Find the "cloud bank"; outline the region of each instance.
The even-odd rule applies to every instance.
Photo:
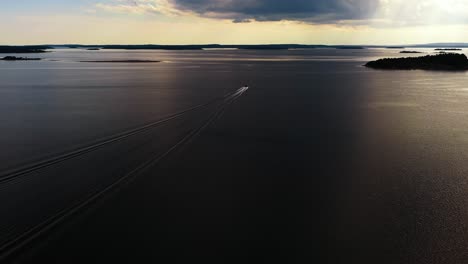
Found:
[[[203,16],[230,19],[237,21],[255,20],[260,21],[273,21],[286,20],[301,21],[319,23],[328,23],[343,20],[359,20],[367,18],[377,10],[379,1],[373,0],[274,0],[173,0],[172,2],[176,8],[187,11],[191,11]]]
[[[237,23],[256,21],[280,21],[284,20],[302,22],[314,24],[362,24],[378,26],[406,26],[432,24],[459,24],[468,23],[468,3],[464,0],[109,0],[96,6],[101,9],[118,12],[129,13],[155,13],[173,16],[184,15],[191,15],[216,19],[227,19]]]

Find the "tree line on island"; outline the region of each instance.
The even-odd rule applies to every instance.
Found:
[[[429,55],[418,57],[394,58],[386,58],[373,61],[367,63],[364,66],[375,69],[396,70],[411,70],[415,69],[428,70],[448,70],[446,71],[468,70],[468,59],[465,54],[451,53],[444,53],[446,54]]]

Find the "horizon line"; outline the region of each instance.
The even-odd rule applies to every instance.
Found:
[[[151,46],[151,45],[156,46],[261,46],[290,45],[315,46],[355,46],[368,47],[372,46],[381,47],[396,47],[417,46],[440,45],[464,45],[468,46],[468,42],[433,42],[429,43],[422,43],[400,44],[320,44],[312,43],[314,44],[300,43],[266,43],[244,44],[225,44],[215,43],[193,44],[164,44],[150,43],[128,44],[129,43],[121,44],[123,43],[115,44],[117,43],[104,44],[100,43],[100,44],[95,43],[91,44],[69,43],[59,43],[37,44],[0,44],[0,46],[142,46],[146,45]]]

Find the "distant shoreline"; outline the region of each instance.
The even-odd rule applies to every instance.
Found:
[[[79,62],[92,63],[158,63],[162,61],[148,60],[101,60],[103,61],[98,60],[94,60],[92,61],[81,61]]]
[[[13,46],[0,45],[0,53],[38,53],[49,52],[55,49],[73,49],[94,51],[107,50],[172,50],[176,51],[193,50],[204,50],[208,51],[219,50],[290,50],[292,51],[297,50],[320,49],[318,48],[328,49],[351,50],[360,50],[376,48],[387,49],[425,48],[433,48],[437,50],[462,50],[462,48],[468,48],[468,43],[459,43],[447,44],[441,43],[439,44],[428,44],[399,46],[377,45],[328,45],[306,44],[254,44],[250,45],[240,44],[231,45],[217,44],[178,45],[161,45],[155,44],[133,45],[91,45],[71,44],[49,45],[39,45]]]

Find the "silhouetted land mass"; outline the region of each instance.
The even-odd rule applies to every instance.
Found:
[[[357,49],[362,50],[360,49],[365,49],[365,47],[359,46],[333,46],[334,48],[339,49],[343,49],[348,50],[353,49]]]
[[[463,49],[457,48],[438,48],[434,50],[438,51],[460,51]]]
[[[101,47],[103,48],[101,49],[116,49],[135,50],[201,50],[204,48],[218,48],[218,45],[106,45]]]
[[[395,58],[390,58],[380,59],[376,61],[371,61],[364,65],[367,67],[377,69],[402,70],[422,69],[423,70],[468,70],[468,58],[463,54],[448,53],[446,54],[430,55],[419,57]]]
[[[7,56],[5,57],[0,59],[0,60],[9,61],[37,61],[42,59],[40,58],[33,58],[19,57],[11,56]]]
[[[306,49],[324,48],[347,49],[362,49],[366,48],[362,46],[344,45],[315,45],[293,44],[270,44],[248,45],[228,45],[214,44],[192,45],[157,45],[153,44],[137,45],[87,45],[69,44],[64,45],[54,45],[54,47],[61,48],[78,48],[89,49],[93,48],[106,49],[113,49],[136,50],[192,50],[215,49],[229,49],[252,50],[283,50]]]
[[[115,49],[138,50],[192,50],[215,49],[221,49],[225,48],[230,49],[256,50],[277,50],[298,49],[296,48],[305,49],[321,47],[326,47],[321,45],[309,45],[289,44],[267,45],[225,45],[211,44],[209,45],[104,45],[99,47],[106,49]]]
[[[66,43],[64,44],[52,44],[42,45],[48,48],[79,48],[83,49],[92,48],[113,49],[142,50],[146,49],[151,50],[190,50],[213,49],[241,49],[264,50],[275,50],[298,49],[330,48],[339,49],[355,49],[378,48],[400,49],[409,48],[445,48],[468,48],[468,43],[432,43],[426,44],[390,46],[384,45],[331,45],[309,44],[273,44],[241,45],[208,44],[180,45],[165,45],[149,44],[127,45],[107,45],[93,44],[85,45],[73,43]]]
[[[276,50],[299,49],[329,48],[340,49],[355,49],[378,48],[398,49],[413,48],[459,48],[468,47],[468,43],[436,43],[432,44],[408,45],[393,46],[379,45],[331,45],[309,44],[258,44],[242,45],[208,44],[180,45],[169,45],[147,44],[125,45],[118,44],[106,45],[92,44],[88,45],[74,44],[70,44],[50,45],[57,48],[91,48],[114,49],[139,50],[191,50],[214,49],[237,49],[246,50],[250,49],[255,50]]]
[[[0,46],[0,53],[42,53],[46,52],[47,49],[52,49],[52,47],[46,46]]]
[[[400,53],[405,54],[414,54],[421,53],[423,52],[415,51],[400,51]]]
[[[97,63],[157,63],[161,61],[149,60],[101,60],[97,61],[81,61],[79,62]]]
[[[99,48],[89,48],[86,50],[93,51],[98,51],[101,49]]]

